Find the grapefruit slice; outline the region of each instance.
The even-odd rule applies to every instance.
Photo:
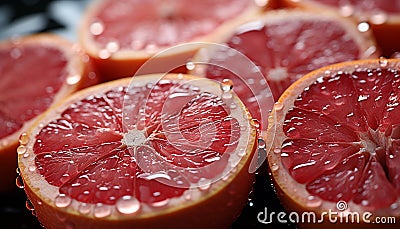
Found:
[[[350,60],[378,57],[378,53],[372,35],[368,32],[362,33],[357,30],[356,24],[332,14],[322,14],[288,10],[279,10],[268,12],[254,20],[239,26],[224,43],[227,47],[207,50],[207,47],[199,51],[194,60],[211,64],[205,66],[201,65],[193,70],[193,74],[202,75],[215,80],[231,79],[235,85],[234,89],[251,112],[252,116],[258,120],[267,119],[268,110],[260,109],[259,103],[264,103],[264,100],[270,100],[271,94],[276,101],[283,91],[296,80],[311,71],[329,64]],[[256,65],[251,69],[246,70],[240,69],[242,59],[230,49],[234,49],[248,57]],[[228,63],[236,70],[220,68]]]
[[[79,36],[80,43],[94,60],[106,80],[132,76],[140,67],[147,60],[153,55],[169,47],[193,41],[218,42],[225,33],[233,28],[241,22],[247,20],[262,11],[268,5],[269,1],[240,0],[230,1],[223,0],[191,1],[180,0],[176,1],[144,1],[103,0],[89,5],[80,27]],[[159,61],[149,73],[170,72],[170,66],[178,67],[184,65],[189,58],[194,54],[196,50],[183,48],[159,57]]]
[[[283,0],[282,5],[290,7],[298,7],[305,9],[319,12],[328,10],[340,14],[345,17],[352,17],[360,23],[359,28],[364,31],[372,28],[372,30],[379,46],[386,57],[390,57],[395,52],[400,51],[399,39],[400,41],[400,6],[397,1],[389,0],[374,0],[364,1],[350,0],[344,1],[322,0]]]
[[[0,86],[0,162],[1,183],[0,190],[4,191],[15,187],[15,171],[17,167],[17,162],[15,154],[18,144],[18,139],[21,134],[33,121],[36,117],[47,109],[51,105],[67,95],[83,87],[87,86],[96,82],[97,76],[90,68],[89,58],[69,41],[55,35],[45,34],[40,34],[2,41],[0,44],[0,71],[1,75]]]
[[[25,134],[27,140],[20,145],[26,150],[18,155],[20,173],[26,193],[35,210],[38,219],[45,227],[54,228],[69,226],[75,228],[186,228],[190,226],[198,228],[227,228],[232,224],[246,202],[254,180],[254,174],[249,173],[250,162],[256,147],[256,127],[247,110],[235,94],[228,90],[225,86],[208,79],[179,74],[138,76],[101,84],[78,92],[44,114],[34,127]]]
[[[383,216],[393,216],[399,219],[400,188],[399,145],[400,115],[399,111],[400,79],[399,75],[400,67],[400,60],[382,58],[378,60],[363,60],[340,63],[315,70],[297,81],[285,91],[276,104],[270,118],[276,122],[270,122],[270,127],[277,125],[268,131],[269,140],[274,135],[273,146],[268,155],[269,168],[280,198],[288,211],[313,211],[317,213],[332,211],[341,213],[337,218],[338,222],[345,222],[345,219],[340,219],[353,212],[359,213],[360,217],[366,212],[372,213],[366,220],[374,221],[374,217]],[[329,224],[328,218],[324,221]]]

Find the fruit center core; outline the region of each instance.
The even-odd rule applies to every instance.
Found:
[[[133,129],[134,130],[129,130],[128,133],[124,134],[123,139],[121,140],[124,145],[129,147],[133,147],[143,145],[143,144],[146,140],[145,131],[141,130]]]
[[[267,74],[267,79],[273,81],[281,81],[287,79],[289,76],[286,68],[280,67],[275,67],[277,68],[270,69],[268,75]]]
[[[371,155],[376,157],[381,164],[385,167],[385,161],[388,144],[389,139],[385,137],[384,136],[383,134],[378,131],[371,130],[366,134],[364,134],[360,136],[360,142],[365,150],[366,152],[370,152]]]

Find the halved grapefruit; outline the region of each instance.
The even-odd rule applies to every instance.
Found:
[[[82,51],[69,41],[56,35],[44,34],[40,34],[6,40],[0,43],[0,71],[1,75],[0,84],[0,171],[0,190],[4,191],[15,187],[15,171],[17,167],[16,152],[19,137],[24,130],[30,125],[37,116],[46,110],[49,106],[63,98],[67,95],[81,88],[95,83],[97,78],[96,73],[91,71],[89,58]]]
[[[79,32],[79,42],[94,60],[106,80],[132,76],[140,67],[147,60],[153,55],[170,47],[192,41],[219,42],[226,33],[240,23],[245,21],[264,10],[270,1],[236,0],[232,1],[220,0],[193,1],[181,0],[165,1],[161,0],[144,2],[139,0],[128,1],[120,0],[101,0],[89,5],[81,24]],[[159,61],[149,73],[170,72],[170,66],[178,67],[184,65],[189,58],[197,51],[192,46],[190,50],[183,48],[159,57]],[[184,71],[182,67],[179,71]]]
[[[358,222],[346,223],[346,216],[355,213],[359,216],[359,222],[365,226],[374,225],[375,217],[392,216],[398,221],[400,217],[400,147],[400,111],[399,107],[400,83],[400,60],[382,58],[374,60],[363,60],[340,63],[315,70],[297,81],[285,91],[276,104],[270,118],[277,122],[270,122],[270,127],[275,126],[268,131],[267,140],[274,138],[271,150],[268,155],[268,163],[279,197],[288,211],[305,212],[317,212],[317,217],[324,218],[325,226],[332,223],[323,212],[337,212],[334,217],[341,226],[356,226]],[[363,214],[370,214],[367,218],[363,221]],[[397,226],[390,223],[384,226]],[[315,223],[307,226],[319,226]]]
[[[296,80],[312,70],[331,64],[348,60],[371,58],[378,58],[379,52],[376,48],[374,39],[370,32],[361,33],[357,29],[357,25],[351,21],[330,13],[314,13],[291,10],[277,10],[267,12],[253,21],[246,23],[237,28],[224,43],[228,47],[214,48],[207,51],[207,46],[196,54],[194,60],[199,62],[212,63],[207,65],[199,65],[193,70],[193,74],[205,76],[214,80],[231,79],[235,85],[234,89],[250,111],[253,117],[259,120],[268,118],[268,110],[260,109],[259,103],[270,99],[271,93],[276,101],[283,91]],[[236,50],[254,62],[255,66],[245,71],[241,68],[244,59],[231,50]],[[221,68],[228,64],[236,69],[236,73],[231,69]]]
[[[329,11],[337,13],[345,17],[351,17],[357,20],[359,24],[359,29],[364,30],[372,29],[378,43],[383,53],[386,57],[390,57],[395,52],[400,51],[400,45],[398,41],[400,40],[400,5],[398,1],[394,0],[366,0],[362,1],[358,0],[348,0],[344,1],[328,0],[281,0],[283,6],[290,7],[299,7],[303,9],[319,12],[324,11]]]
[[[254,174],[249,173],[249,166],[256,147],[257,131],[249,113],[237,96],[222,85],[208,79],[179,74],[143,75],[114,81],[95,86],[78,92],[44,114],[34,127],[24,134],[27,140],[19,145],[25,149],[19,152],[19,168],[26,193],[35,210],[37,217],[44,226],[50,228],[70,227],[75,228],[229,228],[245,204],[254,181]]]

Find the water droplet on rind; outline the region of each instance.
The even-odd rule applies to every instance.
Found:
[[[281,111],[283,109],[284,105],[282,103],[278,102],[276,102],[274,107],[276,111]]]
[[[280,154],[281,153],[281,149],[279,147],[275,147],[273,151],[275,154]]]
[[[111,215],[111,210],[110,206],[105,205],[101,204],[97,204],[94,208],[93,212],[95,217],[98,218],[104,218],[110,215]]]
[[[311,208],[316,208],[321,206],[322,204],[322,199],[321,199],[318,197],[313,196],[309,196],[307,199],[306,206],[310,207]]]
[[[78,208],[79,213],[87,215],[88,214],[91,212],[91,206],[85,203],[81,203]]]
[[[386,58],[382,57],[379,58],[379,63],[380,67],[387,67],[388,65],[388,60]]]
[[[279,164],[278,166],[275,162],[273,165],[272,163],[271,170],[271,171],[275,171],[279,170]]]
[[[223,92],[231,92],[233,88],[233,81],[229,79],[225,79],[220,83],[220,87]]]
[[[166,206],[169,202],[170,200],[168,199],[167,199],[160,201],[151,203],[150,205],[154,207],[161,207]]]
[[[120,47],[119,43],[116,41],[111,41],[107,43],[106,46],[106,50],[111,54],[116,52],[119,51]]]
[[[195,64],[192,62],[187,62],[186,65],[186,69],[190,71],[195,69]]]
[[[64,208],[70,206],[71,202],[72,204],[72,199],[64,194],[60,194],[55,198],[54,202],[55,206],[59,207],[60,208]]]
[[[119,199],[116,203],[116,207],[117,211],[123,214],[133,214],[138,212],[140,208],[140,203],[135,197],[131,196],[123,196],[123,197]]]
[[[20,135],[19,142],[21,145],[26,145],[29,141],[29,137],[27,133],[23,133]]]
[[[28,210],[32,212],[30,213],[34,216],[36,216],[36,212],[32,203],[29,199],[27,199],[25,205]]]
[[[199,183],[198,181],[199,185],[198,187],[200,191],[204,191],[209,190],[211,186],[211,182],[205,178],[200,178]]]
[[[74,74],[76,75],[72,75],[68,76],[66,80],[67,84],[71,85],[75,85],[76,84],[81,80],[81,76],[78,74]]]
[[[103,23],[99,22],[95,22],[90,25],[89,30],[92,35],[99,35],[103,33],[104,31],[104,27]]]
[[[24,187],[24,183],[22,178],[20,174],[19,173],[16,179],[16,186],[21,189],[25,188]]]
[[[20,145],[19,147],[18,145],[17,152],[17,153],[21,155],[22,154],[26,153],[27,149],[26,146],[22,145]]]
[[[357,26],[358,30],[361,32],[368,32],[366,31],[370,30],[370,26],[368,22],[360,22]]]

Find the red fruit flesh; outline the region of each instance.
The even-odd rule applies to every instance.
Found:
[[[95,35],[94,40],[102,47],[106,47],[109,42],[117,41],[120,49],[139,50],[150,49],[161,47],[165,47],[186,42],[191,41],[195,38],[210,34],[217,27],[225,21],[232,19],[252,4],[252,1],[235,0],[229,1],[228,5],[226,0],[186,1],[143,1],[139,0],[127,1],[116,1],[104,1],[98,14],[93,20],[93,24],[97,22],[101,24],[94,24],[92,32]],[[128,28],[126,23],[120,22],[132,22]],[[95,28],[100,26],[100,32]]]
[[[338,62],[358,59],[362,55],[359,45],[348,33],[341,24],[333,20],[317,20],[317,18],[299,17],[295,20],[290,18],[290,14],[285,18],[279,18],[279,20],[262,21],[249,23],[239,28],[237,32],[225,43],[230,47],[235,49],[247,56],[250,60],[254,62],[265,78],[260,82],[252,78],[252,74],[236,76],[232,72],[222,69],[217,65],[211,65],[207,67],[205,75],[209,78],[220,81],[225,78],[233,79],[234,85],[234,89],[248,108],[254,118],[260,120],[261,114],[260,110],[255,101],[265,95],[269,91],[268,84],[276,101],[284,90],[295,81],[307,73],[321,67]],[[211,58],[210,62],[218,64],[221,60],[227,59],[220,56],[216,56]]]
[[[27,45],[22,47],[12,47],[0,50],[0,71],[2,75],[2,83],[0,86],[0,122],[6,125],[0,125],[0,139],[10,135],[20,130],[25,122],[30,120],[40,114],[50,106],[56,94],[60,89],[64,82],[68,72],[64,71],[68,62],[62,51],[53,47],[36,47]],[[37,63],[46,63],[46,71],[43,71],[43,66]]]
[[[339,72],[327,77],[322,76],[304,90],[294,102],[294,107],[290,109],[286,115],[283,130],[287,137],[282,146],[282,163],[296,181],[305,185],[309,193],[325,200],[334,201],[344,200],[353,202],[371,210],[388,207],[400,196],[400,171],[399,156],[400,150],[399,143],[400,113],[398,108],[400,100],[400,78],[397,70],[379,68],[374,70],[360,69],[352,73]]]
[[[55,120],[46,125],[36,137],[34,148],[36,167],[50,184],[60,187],[60,192],[82,202],[112,204],[125,195],[135,196],[139,201],[150,204],[156,204],[181,195],[188,188],[168,186],[149,176],[147,169],[152,172],[163,167],[162,163],[147,163],[146,157],[154,157],[161,158],[155,162],[165,161],[181,168],[189,169],[188,174],[162,174],[167,179],[180,180],[184,182],[199,181],[195,174],[190,174],[190,169],[207,166],[219,159],[225,169],[226,159],[236,146],[240,135],[240,127],[236,119],[229,117],[229,110],[219,97],[203,92],[195,87],[187,87],[174,80],[161,80],[156,84],[130,88],[128,94],[124,93],[127,89],[122,87],[111,90],[104,94],[92,96],[72,104]],[[127,130],[139,141],[134,144],[134,149],[129,148],[124,142]],[[217,170],[207,170],[201,177],[211,177],[221,172]],[[172,107],[163,104],[186,104],[178,109],[168,110]],[[186,143],[196,140],[196,146]],[[216,135],[207,135],[212,132]],[[215,128],[211,132],[209,128]]]

